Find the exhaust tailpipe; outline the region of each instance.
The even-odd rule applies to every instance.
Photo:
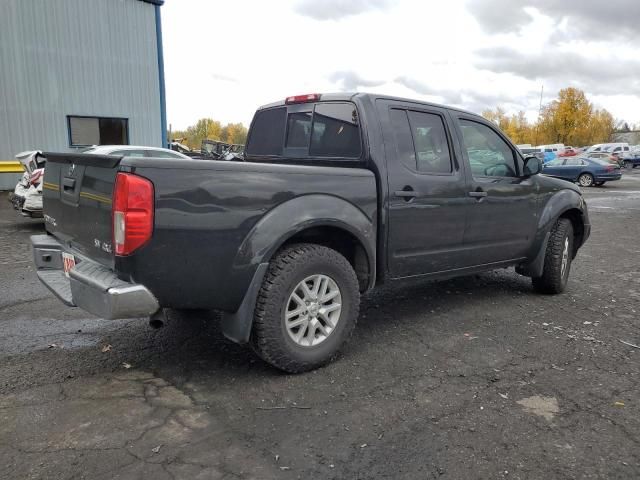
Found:
[[[149,317],[149,325],[154,329],[159,329],[163,327],[165,323],[167,318],[164,309],[161,309]]]

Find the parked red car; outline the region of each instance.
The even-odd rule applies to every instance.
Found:
[[[563,152],[560,152],[556,155],[559,157],[568,157],[575,156],[579,153],[571,147],[567,147]]]

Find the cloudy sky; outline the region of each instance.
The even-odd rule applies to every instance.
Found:
[[[404,0],[233,0],[228,2],[204,0],[168,0],[162,8],[168,112],[168,120],[175,129],[183,128],[206,116],[226,122],[249,123],[256,107],[294,94],[343,91],[367,91],[428,100],[462,107],[477,112],[500,105],[509,112],[525,111],[530,120],[536,119],[542,84],[544,88],[543,103],[553,100],[560,88],[573,85],[582,89],[596,106],[608,109],[615,117],[640,125],[640,0],[456,0],[436,1]]]

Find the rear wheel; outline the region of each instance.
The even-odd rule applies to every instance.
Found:
[[[582,173],[578,178],[578,183],[583,187],[591,187],[594,182],[593,176],[591,174],[587,173]]]
[[[624,164],[625,169],[630,170],[631,170],[635,167],[634,166],[633,162],[629,161],[625,161]]]
[[[271,261],[257,300],[251,342],[256,353],[268,363],[286,372],[297,373],[316,368],[333,360],[354,329],[358,315],[360,296],[356,274],[347,260],[339,253],[326,247],[312,244],[296,244],[281,250]]]
[[[565,218],[559,218],[551,232],[545,254],[544,266],[542,276],[536,278],[532,278],[532,283],[535,290],[541,293],[554,294],[562,293],[566,289],[573,255],[573,244],[574,240],[573,231],[573,227],[570,220]]]

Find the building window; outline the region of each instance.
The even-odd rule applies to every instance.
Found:
[[[68,116],[68,126],[70,146],[75,147],[81,147],[95,145],[129,145],[128,130],[128,119],[120,118],[90,117],[80,116]]]

